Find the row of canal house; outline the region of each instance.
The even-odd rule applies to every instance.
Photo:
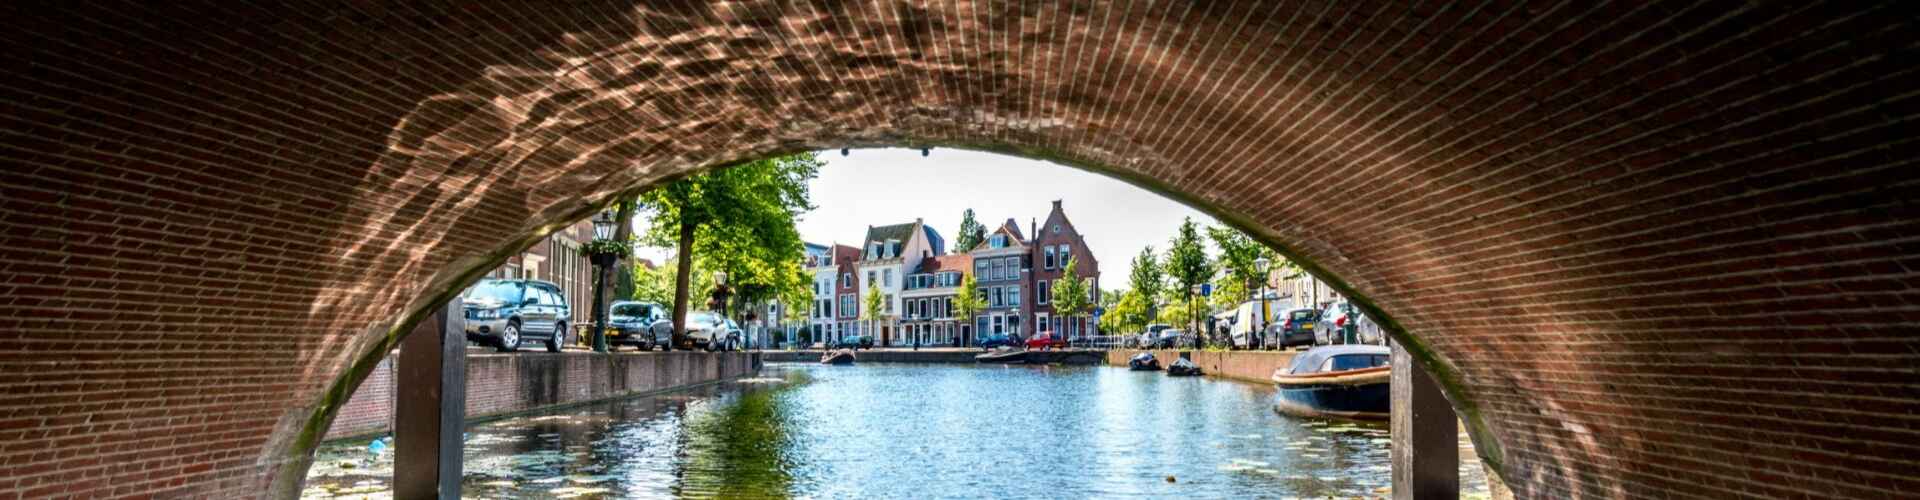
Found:
[[[922,221],[870,227],[859,246],[807,244],[805,259],[813,273],[814,298],[806,327],[811,342],[833,342],[848,335],[867,335],[881,346],[973,346],[982,334],[1011,334],[1025,339],[1037,332],[1058,332],[1070,339],[1099,334],[1090,316],[1061,317],[1052,309],[1051,285],[1061,277],[1068,260],[1078,258],[1078,275],[1091,280],[1089,291],[1097,296],[1100,273],[1099,263],[1056,199],[1044,223],[1032,221],[1024,233],[1012,217],[989,232],[978,246],[965,252],[947,253],[945,238]],[[961,318],[953,311],[953,299],[965,277],[973,275],[986,308],[972,318]],[[883,298],[883,309],[871,317],[860,314],[869,289],[878,289]]]

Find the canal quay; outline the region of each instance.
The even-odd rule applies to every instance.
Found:
[[[1381,497],[1390,495],[1390,442],[1387,424],[1287,417],[1274,413],[1272,386],[1211,378],[1181,378],[1108,366],[997,365],[863,362],[852,367],[772,361],[756,376],[682,390],[534,412],[469,425],[465,436],[463,496],[481,498],[1195,498]],[[389,498],[393,448],[388,440],[360,438],[324,443],[308,475],[302,498]],[[1464,436],[1459,439],[1461,496],[1487,497],[1486,476]]]

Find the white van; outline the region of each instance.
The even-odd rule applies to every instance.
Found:
[[[1284,304],[1269,299],[1263,311],[1259,300],[1250,300],[1239,305],[1234,312],[1230,333],[1232,345],[1237,349],[1263,349],[1271,345],[1276,345],[1280,339],[1276,336],[1279,326],[1274,319],[1275,311],[1281,309]],[[1262,333],[1256,334],[1254,329],[1261,329]]]

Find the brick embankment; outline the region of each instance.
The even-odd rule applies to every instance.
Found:
[[[1181,357],[1182,352],[1189,353],[1191,361],[1199,366],[1206,375],[1256,383],[1270,383],[1273,372],[1288,365],[1296,354],[1292,351],[1203,351],[1151,350],[1163,367]],[[1127,366],[1128,359],[1141,350],[1118,349],[1107,352],[1106,363],[1113,366]]]
[[[982,352],[978,349],[962,348],[924,348],[919,350],[892,348],[858,350],[856,355],[859,362],[906,363],[976,363],[974,357]],[[761,353],[765,362],[818,362],[824,352],[816,349],[787,351],[765,351]]]
[[[761,362],[757,353],[664,352],[599,354],[572,351],[561,353],[468,354],[466,414],[469,420],[695,386],[755,374]],[[386,432],[392,428],[397,382],[392,372],[394,357],[389,356],[366,379],[337,415],[325,438],[338,439]]]

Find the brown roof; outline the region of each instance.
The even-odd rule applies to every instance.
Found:
[[[964,273],[971,270],[973,258],[968,254],[949,254],[923,259],[916,273],[925,274],[947,271],[958,271]]]

